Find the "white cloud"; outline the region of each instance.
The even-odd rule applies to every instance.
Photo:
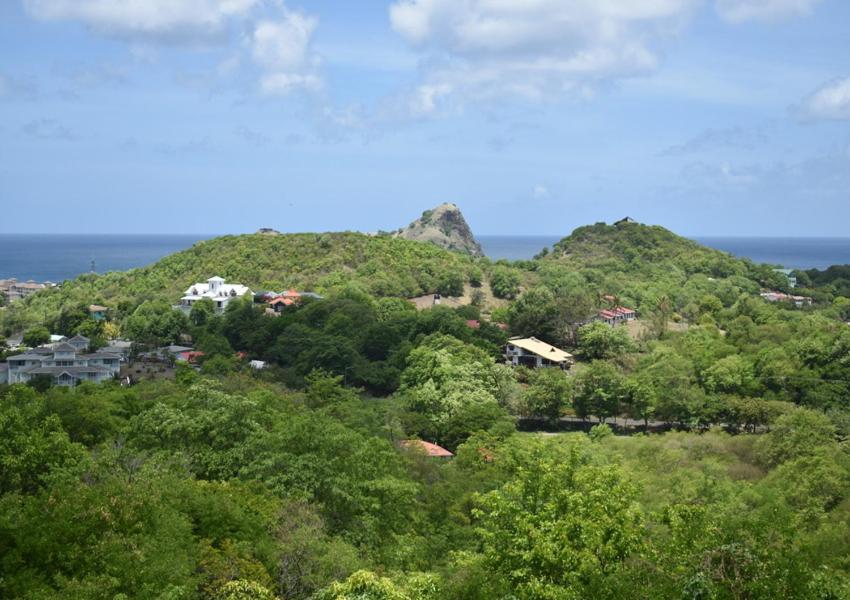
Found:
[[[422,112],[436,109],[440,98],[446,101],[448,96],[467,98],[502,98],[506,95],[540,100],[565,94],[585,96],[599,83],[649,72],[656,67],[658,60],[654,46],[657,42],[678,32],[702,0],[645,0],[638,3],[621,0],[411,0],[398,0],[389,8],[393,29],[415,47],[428,54],[432,63],[421,86],[413,96],[412,107]]]
[[[732,23],[740,23],[751,20],[770,22],[809,14],[821,0],[717,0],[716,7],[718,14],[724,19]]]
[[[317,24],[317,19],[295,12],[289,12],[279,21],[261,21],[256,25],[253,36],[253,47],[252,51],[254,59],[257,63],[268,69],[278,71],[296,70],[304,67],[307,60],[307,54],[310,41]]]
[[[178,41],[187,39],[210,38],[222,34],[229,18],[246,15],[260,0],[24,0],[25,9],[36,18],[46,20],[67,20],[78,21],[103,34],[123,37],[156,38]]]
[[[322,88],[322,80],[318,76],[310,74],[286,73],[272,73],[262,77],[260,84],[262,92],[269,95],[286,95],[297,89],[302,89],[310,91],[316,91]]]
[[[277,20],[263,20],[255,25],[251,39],[251,52],[254,62],[264,71],[260,83],[260,89],[266,95],[285,95],[297,89],[313,91],[322,88],[322,79],[315,72],[319,62],[317,57],[310,52],[311,40],[318,23],[317,18],[298,12],[284,9],[282,17]]]
[[[536,184],[533,189],[533,197],[539,200],[546,199],[550,197],[550,193],[548,188],[542,184]]]
[[[850,119],[850,76],[830,83],[817,90],[804,101],[802,112],[806,118],[841,120]]]

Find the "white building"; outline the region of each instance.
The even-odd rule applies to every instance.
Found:
[[[45,347],[33,349],[24,354],[8,357],[8,384],[25,383],[36,376],[45,375],[53,377],[54,385],[73,386],[84,381],[99,383],[112,378],[119,373],[121,355],[100,352],[90,353],[82,353],[73,345],[66,342],[56,344],[53,348]]]
[[[534,368],[556,366],[567,370],[575,361],[571,354],[535,338],[513,338],[509,339],[505,348],[505,357],[512,366],[525,366]]]
[[[211,278],[205,283],[197,283],[187,289],[178,308],[188,313],[195,302],[207,298],[213,301],[217,313],[222,313],[226,309],[227,305],[231,300],[243,297],[247,295],[253,295],[253,292],[246,286],[239,284],[227,284],[223,278],[215,276]]]

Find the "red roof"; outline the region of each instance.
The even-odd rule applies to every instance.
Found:
[[[617,313],[622,314],[631,314],[635,312],[633,309],[628,308],[620,306],[614,309]]]
[[[188,351],[178,354],[182,359],[190,363],[196,362],[198,358],[204,356],[204,352],[200,351]]]
[[[283,296],[293,298],[297,298],[301,296],[301,295],[298,291],[293,288],[286,291],[282,294]]]
[[[288,298],[280,297],[279,297],[269,302],[269,305],[274,305],[281,304],[281,303],[287,306],[294,304],[294,301]]]
[[[481,325],[479,321],[477,320],[467,320],[466,323],[467,326],[474,329],[479,329]]]
[[[399,443],[404,447],[407,448],[417,447],[423,449],[428,456],[435,457],[450,457],[455,456],[451,452],[435,444],[421,440],[404,440]]]
[[[604,318],[615,318],[617,315],[617,313],[609,310],[603,310],[599,312],[599,315]]]

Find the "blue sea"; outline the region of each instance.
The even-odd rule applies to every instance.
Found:
[[[28,280],[60,282],[91,271],[93,261],[95,271],[99,273],[148,265],[174,252],[188,248],[198,241],[209,239],[213,235],[117,235],[0,234],[0,279],[13,277],[23,281]],[[788,268],[825,268],[834,264],[850,264],[850,238],[779,238],[757,237],[700,237],[694,239],[700,243],[760,262],[782,265]],[[491,236],[478,237],[483,249],[489,258],[514,260],[531,258],[545,247],[551,247],[561,236]]]

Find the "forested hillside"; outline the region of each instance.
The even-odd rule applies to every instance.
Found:
[[[469,258],[424,243],[355,234],[228,237],[206,242],[145,269],[78,280],[10,309],[10,316],[98,339],[119,335],[132,340],[130,381],[60,388],[43,379],[0,388],[0,597],[175,600],[557,600],[642,598],[842,600],[850,597],[850,305],[837,272],[812,291],[812,305],[765,301],[759,288],[787,286],[783,274],[696,245],[661,228],[626,223],[581,228],[540,259],[512,263]],[[315,289],[326,293],[271,314],[251,298],[233,301],[217,315],[210,301],[196,303],[187,316],[169,304],[190,283],[213,273],[257,287]],[[534,336],[571,351],[576,362],[568,371],[508,366],[501,354],[509,336]],[[469,305],[416,308],[406,297],[435,290],[454,291],[470,288]],[[622,304],[638,308],[638,320],[613,327],[589,319],[598,309]],[[142,353],[174,342],[191,343],[198,352],[193,363]],[[93,320],[84,306],[93,301],[116,307],[104,321]],[[485,285],[501,300],[498,308],[481,306]],[[440,455],[428,455],[413,439],[440,445]]]
[[[347,233],[225,236],[198,243],[189,249],[169,256],[148,267],[99,275],[84,275],[57,288],[40,293],[21,303],[14,303],[2,317],[2,323],[8,331],[27,325],[53,322],[63,307],[96,303],[127,313],[146,300],[176,303],[185,289],[214,275],[249,286],[255,290],[280,290],[292,288],[322,292],[351,283],[379,296],[409,297],[440,291],[447,294],[462,291],[472,263],[469,257],[428,244],[389,237]]]

